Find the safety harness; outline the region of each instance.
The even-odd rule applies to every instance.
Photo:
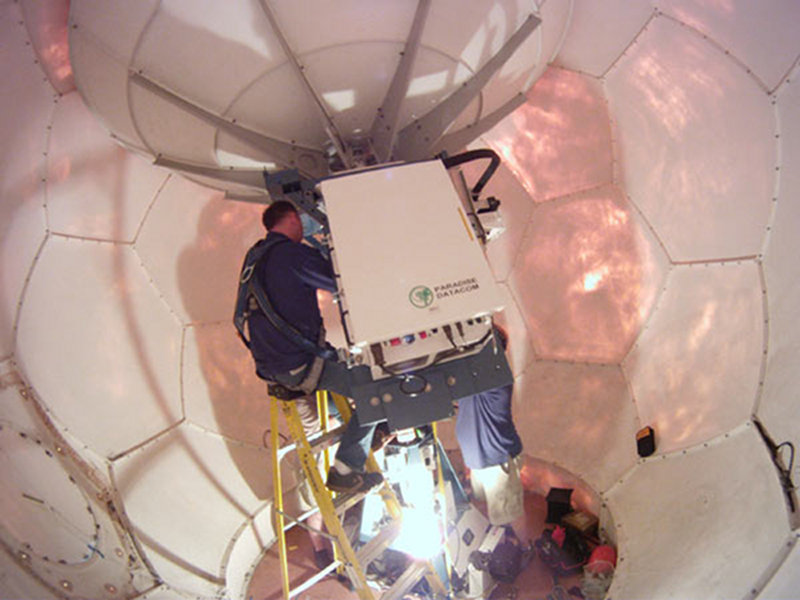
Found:
[[[297,346],[322,359],[336,359],[336,349],[324,346],[320,346],[317,342],[310,340],[278,314],[272,305],[267,294],[254,275],[256,269],[261,261],[265,260],[269,252],[277,245],[281,243],[293,243],[284,237],[275,237],[260,240],[249,249],[245,257],[240,274],[240,279],[233,321],[239,335],[249,350],[252,345],[246,334],[246,324],[248,319],[253,312],[260,309],[275,329]]]

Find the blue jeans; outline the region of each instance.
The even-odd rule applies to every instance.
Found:
[[[353,411],[351,418],[341,438],[335,458],[356,471],[364,471],[364,466],[369,453],[376,424],[361,426],[359,422],[357,412]],[[325,360],[319,380],[316,384],[316,389],[332,391],[345,396],[349,396],[349,380],[346,365],[340,362]],[[305,378],[309,366],[305,369],[297,369],[289,373],[273,375],[273,380],[289,388],[296,388]],[[306,401],[312,401],[313,397]]]

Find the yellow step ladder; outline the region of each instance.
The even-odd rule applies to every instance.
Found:
[[[399,534],[402,522],[402,509],[388,482],[384,481],[377,491],[381,496],[392,521],[358,551],[353,550],[341,520],[348,508],[356,505],[366,494],[338,494],[335,498],[322,479],[314,453],[325,450],[342,432],[351,415],[350,405],[345,398],[337,394],[331,394],[344,424],[333,431],[327,431],[327,392],[317,391],[317,402],[323,430],[307,439],[294,401],[286,400],[288,389],[271,384],[268,388],[271,402],[270,416],[275,525],[281,569],[283,596],[284,600],[290,600],[315,584],[336,569],[343,570],[360,600],[400,600],[422,577],[426,578],[436,598],[448,598],[445,587],[430,561],[414,560],[389,589],[382,593],[368,584],[365,572],[370,562],[382,554]],[[290,588],[286,542],[286,532],[294,523],[322,535],[332,541],[336,559],[327,567],[294,588]],[[284,512],[283,493],[280,468],[281,456],[292,450],[296,451],[317,507],[295,519]],[[284,415],[293,443],[281,448],[278,424],[281,409]],[[317,511],[321,513],[328,533],[314,530],[302,522]],[[380,471],[371,451],[365,467],[370,473]],[[328,461],[326,456],[325,466],[327,471]]]

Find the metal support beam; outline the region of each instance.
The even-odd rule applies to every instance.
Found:
[[[264,197],[264,171],[260,169],[250,169],[216,168],[193,164],[167,158],[159,154],[154,161],[155,165],[164,167],[168,169],[232,183],[258,191]]]
[[[260,0],[260,5],[270,24],[276,37],[281,45],[293,70],[301,82],[316,108],[326,134],[334,146],[344,165],[348,168],[352,168],[352,160],[348,153],[343,139],[338,131],[332,118],[328,113],[322,100],[316,92],[305,74],[304,69],[288,42],[273,13],[269,6],[268,0]]]
[[[519,93],[510,100],[496,110],[461,130],[444,136],[433,146],[434,154],[444,151],[451,155],[461,151],[471,142],[489,130],[518,107],[525,103],[526,97],[524,93]]]
[[[493,56],[468,80],[445,100],[437,105],[426,114],[407,126],[399,133],[394,155],[398,160],[417,160],[427,158],[432,148],[471,101],[478,96],[483,88],[538,26],[542,21],[532,13],[515,33],[510,37],[499,51]]]
[[[227,200],[237,201],[258,204],[266,205],[270,203],[270,198],[266,193],[258,194],[241,194],[229,192],[226,191],[224,197]]]
[[[378,163],[388,162],[392,157],[392,149],[395,140],[397,123],[401,107],[408,90],[412,70],[420,43],[421,37],[430,7],[430,0],[419,0],[410,32],[393,78],[383,102],[379,108],[370,130],[373,151]]]
[[[264,135],[238,125],[193,103],[182,98],[137,72],[130,72],[130,82],[147,90],[176,107],[192,115],[258,151],[266,153],[284,166],[288,167],[303,168],[304,174],[310,177],[319,177],[327,174],[327,159],[322,151],[287,143]]]

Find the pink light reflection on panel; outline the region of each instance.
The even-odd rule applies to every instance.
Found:
[[[530,229],[513,275],[513,284],[538,356],[558,360],[584,360],[600,362],[618,362],[624,357],[653,303],[661,277],[659,271],[664,268],[652,241],[643,232],[631,209],[612,186],[566,201],[540,205],[532,219]]]
[[[73,73],[69,57],[68,35],[67,30],[69,8],[70,4],[69,0],[38,0],[34,2],[23,2],[22,7],[25,21],[31,41],[47,76],[50,82],[59,93],[64,94],[75,89]]]
[[[608,489],[636,460],[633,441],[638,428],[637,413],[625,378],[619,366],[576,364],[569,362],[537,361],[516,382],[513,408],[515,420],[526,454],[557,465],[582,478],[595,489]]]
[[[621,162],[626,191],[658,234],[674,261],[750,255],[759,252],[770,209],[776,151],[774,133],[775,121],[766,96],[752,78],[713,44],[668,19],[655,19],[639,41],[606,78],[606,87],[619,133]],[[731,210],[745,205],[747,210]]]
[[[754,399],[757,395],[764,330],[758,269],[753,261],[701,267],[681,267],[673,270],[656,312],[624,363],[642,422],[653,424],[657,432],[660,451],[666,452],[687,447],[725,432],[746,420],[752,412]]]
[[[551,68],[542,76],[528,93],[528,101],[488,133],[485,137],[524,184],[534,200],[539,202],[612,182],[612,152],[608,111],[600,85],[589,78],[569,71]]]

